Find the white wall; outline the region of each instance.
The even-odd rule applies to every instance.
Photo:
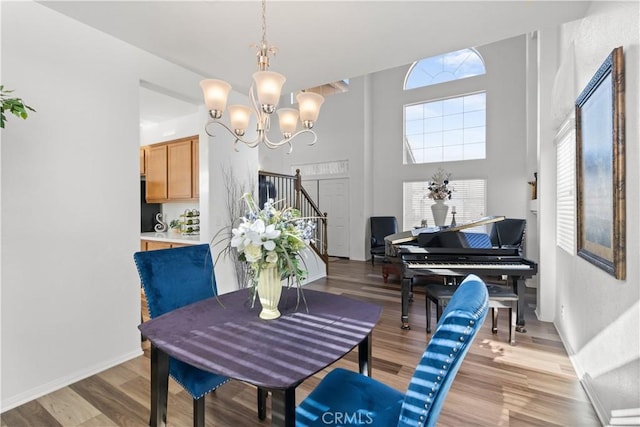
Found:
[[[639,2],[593,2],[586,19],[563,25],[557,43],[551,46],[561,57],[571,52],[570,45],[574,42],[577,88],[574,99],[586,85],[602,63],[615,47],[623,46],[625,58],[626,160],[626,252],[627,260],[626,281],[617,280],[583,259],[555,249],[557,283],[555,323],[603,422],[607,422],[611,410],[640,406],[640,262],[640,229],[638,220],[640,177],[640,124],[638,119],[640,114],[638,89],[640,84],[639,25]],[[541,141],[543,151],[555,150],[552,141]],[[542,234],[555,232],[547,227],[540,230]],[[552,201],[547,206],[555,212]],[[553,198],[548,193],[544,198]]]
[[[231,172],[235,181],[244,187],[249,188],[258,184],[258,150],[250,148],[241,143],[237,147],[238,151],[234,150],[233,138],[221,127],[211,126],[210,130],[214,132],[215,137],[209,137],[205,132],[201,130],[200,139],[200,203],[202,215],[200,219],[200,240],[210,242],[217,236],[215,243],[220,241],[223,236],[231,236],[229,227],[235,218],[229,218],[228,204],[241,202],[237,200],[230,200],[223,175]],[[215,267],[218,292],[223,294],[237,289],[242,285],[237,283],[233,261],[228,257],[217,257],[227,244],[225,240],[222,244],[213,244],[212,249],[212,254],[217,261]],[[239,104],[249,105],[246,97],[235,92],[231,92],[229,104]],[[202,117],[206,117],[205,107],[202,107]],[[254,125],[250,124],[248,129],[255,129]],[[251,132],[247,132],[247,137],[251,139]]]
[[[538,219],[539,237],[538,241],[540,250],[539,261],[536,316],[541,320],[549,322],[553,321],[556,305],[556,282],[555,230],[556,161],[554,139],[556,133],[553,117],[554,103],[552,87],[556,70],[559,62],[556,50],[557,42],[557,27],[540,31],[538,35],[537,112],[538,178],[538,206],[539,210]]]
[[[535,174],[538,173],[538,132],[537,128],[538,114],[538,95],[537,97],[538,61],[537,43],[538,35],[536,31],[525,35],[526,71],[526,93],[525,97],[526,107],[526,163],[528,182],[536,181]],[[537,208],[538,200],[529,200],[530,208],[526,215],[527,225],[525,240],[524,254],[527,258],[538,261],[540,260],[539,239],[539,233]],[[527,285],[534,287],[538,286],[539,275],[537,275],[527,281]]]
[[[348,159],[350,184],[350,259],[363,260],[369,258],[368,245],[369,217],[375,215],[393,215],[400,219],[403,215],[402,181],[427,180],[440,165],[452,172],[454,179],[483,178],[488,180],[487,213],[527,219],[529,192],[528,181],[534,177],[527,172],[526,93],[526,60],[525,35],[477,48],[484,59],[487,69],[486,75],[405,92],[401,89],[410,64],[363,77],[351,78],[349,92],[327,97],[316,127],[319,137],[317,144],[311,147],[296,144],[293,154],[279,157],[277,162],[261,156],[261,164],[265,169],[278,168],[276,172],[290,173],[291,165],[332,161]],[[442,164],[402,165],[403,105],[477,90],[478,84],[487,90],[487,159],[467,162],[449,162]]]
[[[149,125],[140,128],[140,145],[143,146],[197,135],[201,130],[203,124],[201,114],[195,113]]]
[[[2,83],[13,90],[38,111],[24,121],[11,116],[2,132],[2,230],[1,383],[3,411],[140,354],[140,339],[137,329],[140,317],[139,281],[131,255],[139,249],[139,162],[138,86],[141,79],[195,98],[199,97],[199,76],[152,56],[33,2],[2,2]]]

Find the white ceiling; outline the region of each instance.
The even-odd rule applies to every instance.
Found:
[[[288,78],[283,91],[294,91],[411,63],[417,59],[466,47],[477,46],[581,18],[591,2],[580,1],[376,1],[369,0],[347,1],[295,1],[269,0],[267,4],[267,39],[270,44],[277,46],[278,53],[271,63],[271,70],[280,72]],[[42,1],[44,5],[206,77],[220,78],[228,81],[239,91],[246,92],[256,65],[255,49],[251,45],[259,42],[261,37],[261,4],[257,1]],[[171,113],[171,107],[159,105],[166,96],[150,94],[153,90],[142,88],[141,116],[149,118]],[[174,108],[187,107],[184,101],[174,100]]]

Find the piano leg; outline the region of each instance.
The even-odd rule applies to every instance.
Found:
[[[410,329],[408,313],[409,309],[409,302],[411,297],[412,291],[412,279],[410,278],[403,277],[401,284],[401,304],[402,308],[401,317],[401,328],[406,330]]]
[[[409,298],[409,303],[412,303],[414,301],[413,284],[413,279],[410,279],[411,283],[410,285]]]
[[[525,278],[521,277],[514,278],[512,279],[515,281],[514,286],[514,291],[518,296],[518,310],[516,328],[516,332],[526,333],[524,315],[525,299],[526,289],[525,282]]]

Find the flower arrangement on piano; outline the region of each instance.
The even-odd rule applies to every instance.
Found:
[[[451,199],[454,189],[449,187],[449,181],[452,174],[446,172],[440,167],[432,176],[429,182],[428,191],[427,197],[434,200],[442,200]]]
[[[314,235],[315,223],[311,218],[303,218],[299,210],[290,207],[276,208],[282,201],[267,200],[262,210],[258,207],[250,193],[246,193],[242,196],[247,205],[248,213],[240,219],[240,223],[237,227],[232,229],[231,247],[236,248],[240,260],[249,263],[249,274],[252,287],[257,286],[259,275],[269,266],[276,267],[281,279],[287,279],[289,287],[294,282],[298,287],[306,277],[307,271],[303,268],[304,264],[301,251],[307,247]]]

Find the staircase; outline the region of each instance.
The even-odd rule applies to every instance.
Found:
[[[314,238],[310,245],[313,250],[325,264],[326,275],[329,275],[327,228],[327,213],[322,213],[302,185],[302,179],[299,168],[294,175],[279,174],[263,171],[258,171],[259,179],[259,203],[261,208],[266,199],[271,198],[277,201],[281,201],[288,206],[298,209],[303,217],[311,219],[316,225]]]

